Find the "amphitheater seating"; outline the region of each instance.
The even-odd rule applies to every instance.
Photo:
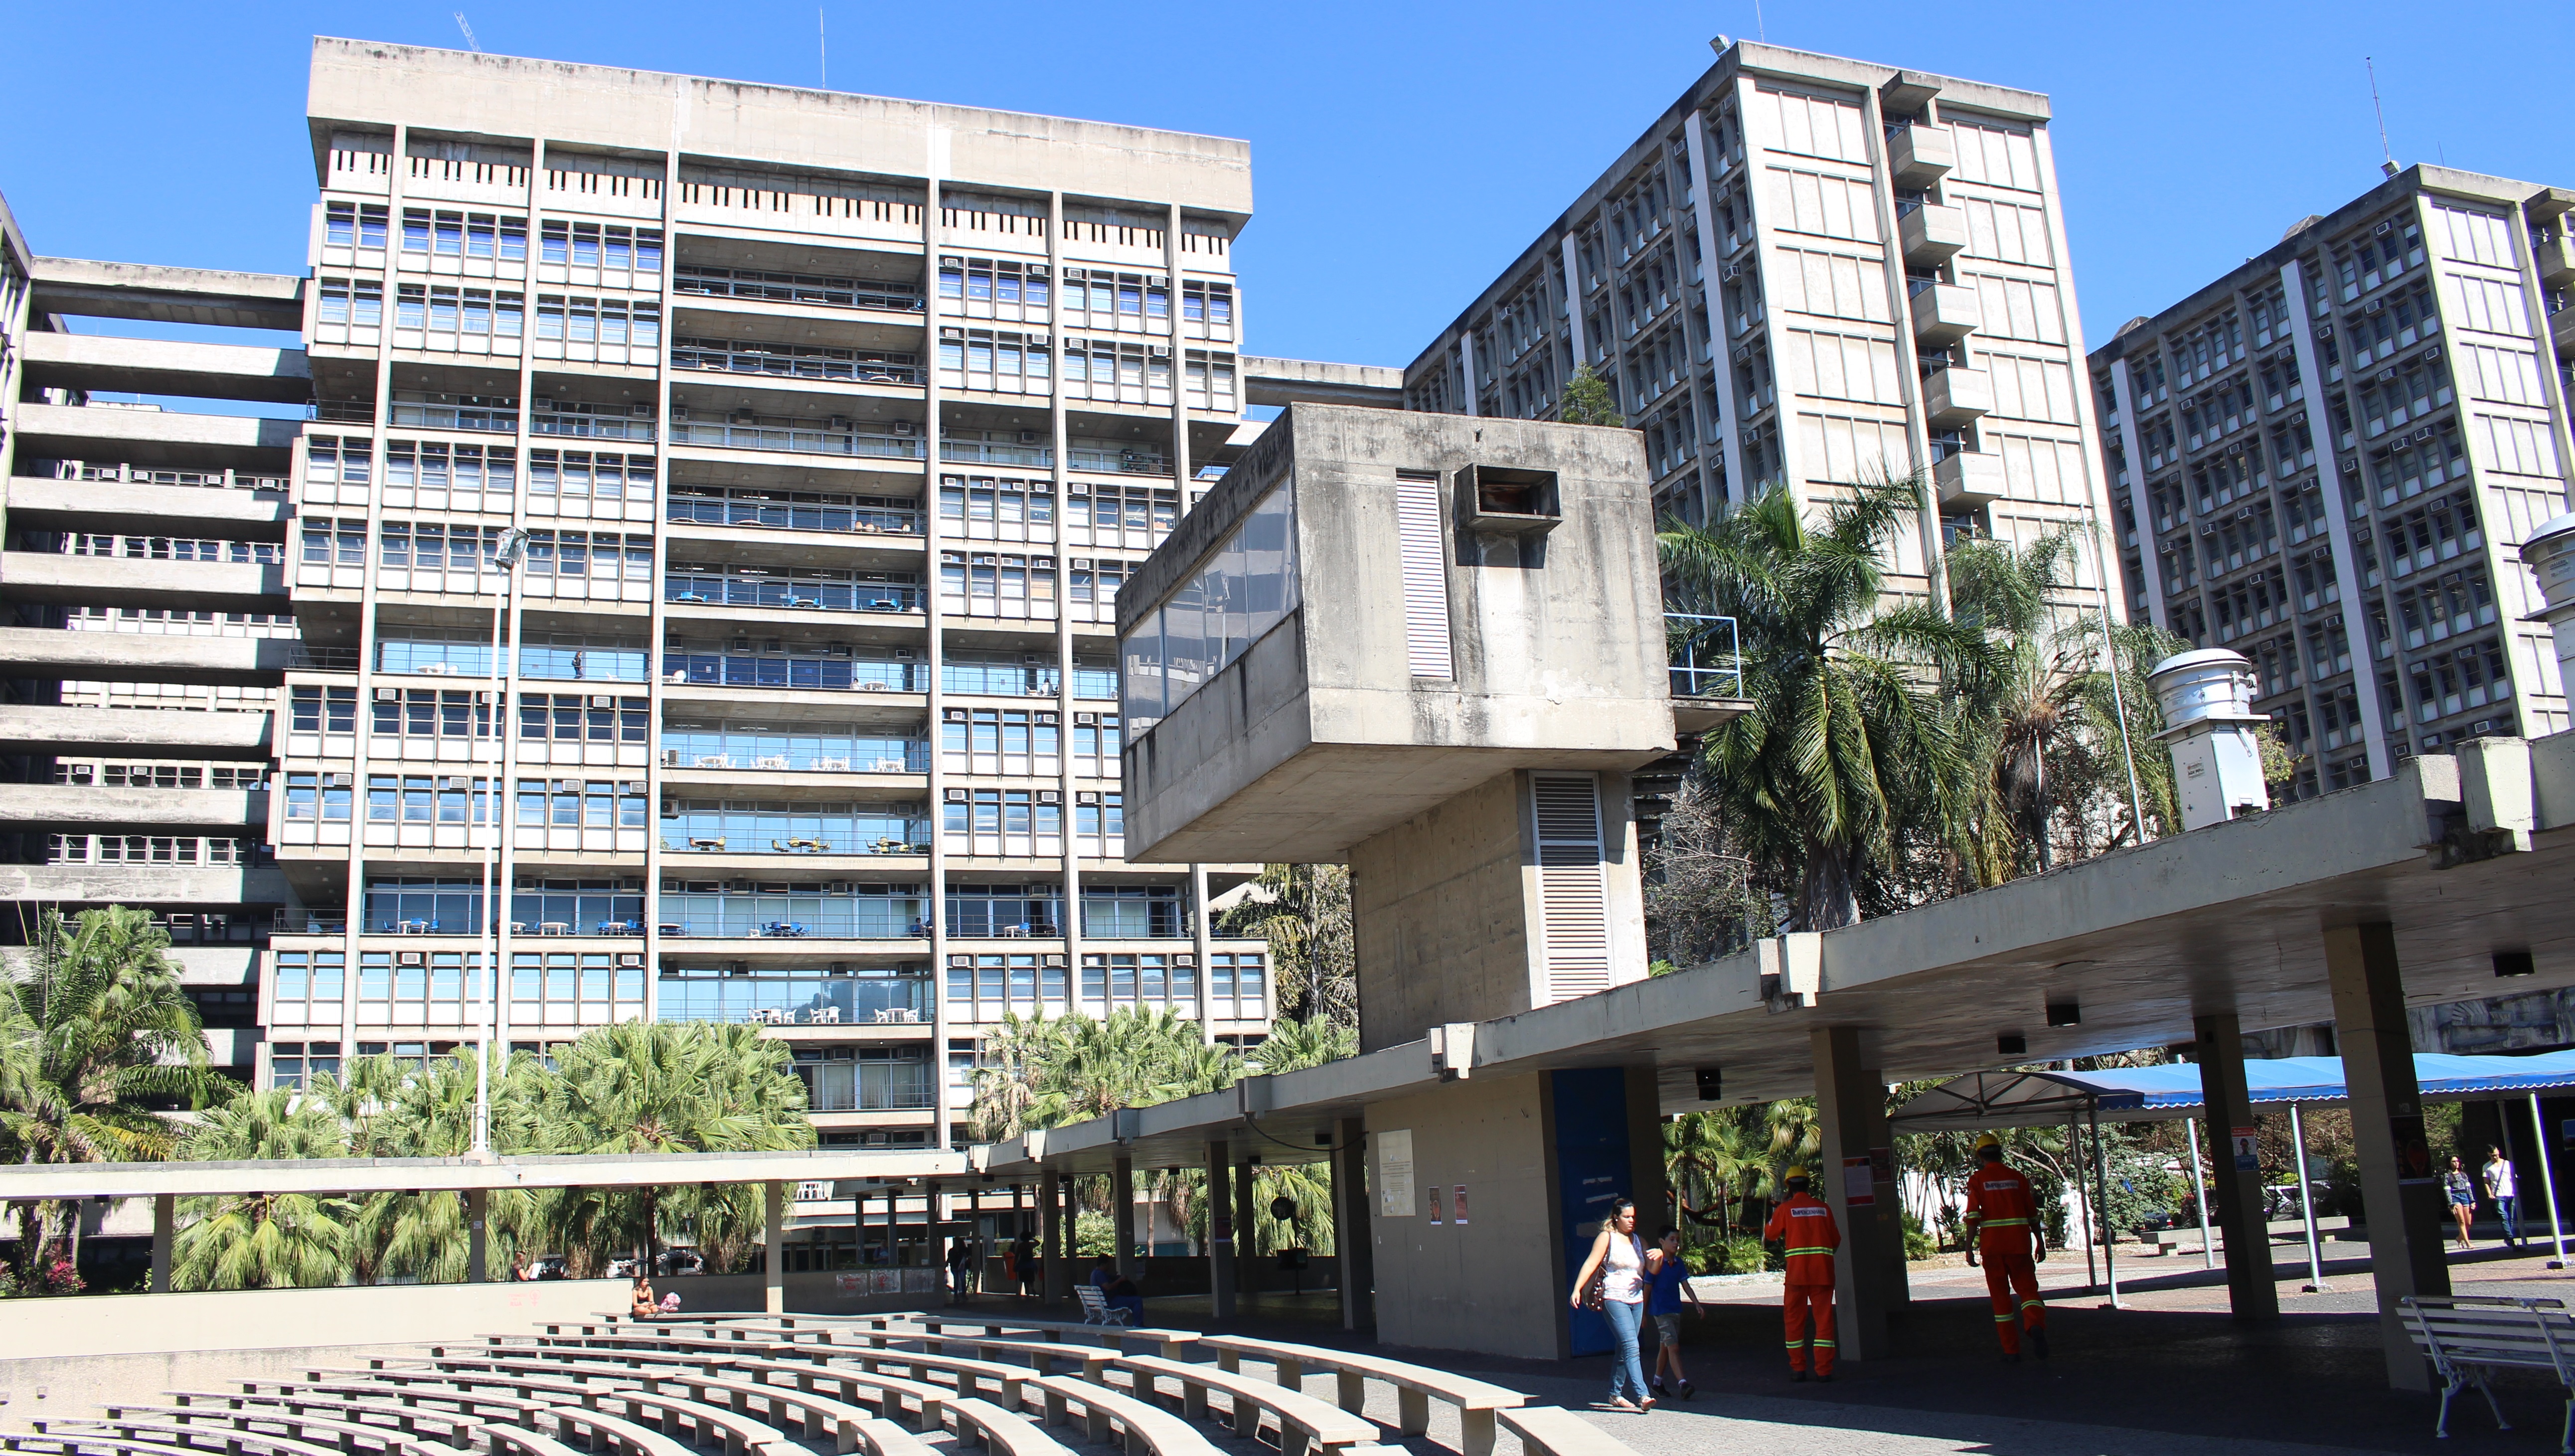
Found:
[[[1273,1363],[1280,1385],[1299,1388],[1306,1370],[1329,1370],[1335,1375],[1339,1408],[1354,1414],[1362,1410],[1365,1384],[1370,1378],[1393,1385],[1397,1398],[1399,1435],[1418,1438],[1427,1432],[1429,1403],[1435,1399],[1456,1407],[1460,1419],[1462,1456],[1489,1456],[1495,1444],[1495,1413],[1523,1405],[1527,1397],[1500,1386],[1419,1365],[1354,1351],[1231,1336],[1210,1336],[1201,1343],[1216,1352],[1221,1367],[1234,1371],[1246,1355]]]

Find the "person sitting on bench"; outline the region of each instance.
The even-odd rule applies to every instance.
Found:
[[[1099,1255],[1091,1275],[1091,1282],[1102,1290],[1105,1301],[1110,1308],[1125,1308],[1134,1318],[1142,1319],[1145,1303],[1135,1282],[1118,1272],[1111,1255]]]

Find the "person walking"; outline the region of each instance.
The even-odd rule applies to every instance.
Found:
[[[1689,1271],[1680,1253],[1680,1230],[1666,1228],[1653,1251],[1659,1254],[1659,1262],[1648,1278],[1647,1313],[1654,1323],[1657,1337],[1657,1350],[1650,1383],[1652,1393],[1658,1400],[1666,1395],[1664,1376],[1667,1367],[1674,1391],[1682,1399],[1694,1399],[1695,1391],[1682,1365],[1679,1330],[1684,1303],[1695,1306],[1702,1320],[1707,1310],[1689,1284]]]
[[[2464,1168],[2462,1159],[2454,1154],[2443,1177],[2444,1188],[2451,1215],[2458,1227],[2458,1245],[2462,1248],[2473,1248],[2471,1229],[2474,1217],[2475,1190]]]
[[[952,1288],[951,1303],[966,1303],[969,1295],[969,1273],[974,1259],[970,1239],[959,1237],[951,1240],[946,1262],[951,1276]]]
[[[2032,1355],[2043,1360],[2048,1357],[2045,1310],[2037,1285],[2034,1263],[2045,1259],[2044,1234],[2036,1216],[2037,1202],[2027,1177],[2004,1163],[1998,1137],[1988,1133],[1980,1137],[1975,1150],[1979,1165],[1967,1180],[1966,1222],[1984,1268],[2003,1360],[2017,1364],[2025,1336]]]
[[[1608,1405],[1614,1408],[1651,1411],[1655,1401],[1645,1382],[1639,1356],[1639,1337],[1645,1303],[1645,1281],[1661,1262],[1660,1250],[1648,1250],[1636,1233],[1636,1208],[1631,1198],[1615,1197],[1576,1278],[1569,1301],[1574,1308],[1595,1308],[1609,1324],[1615,1344]]]
[[[1013,1272],[1020,1295],[1029,1296],[1041,1287],[1041,1266],[1033,1234],[1023,1230],[1013,1244]]]
[[[2527,1246],[2522,1234],[2518,1211],[2517,1181],[2513,1164],[2504,1157],[2500,1149],[2489,1147],[2489,1158],[2482,1168],[2482,1179],[2485,1191],[2495,1204],[2508,1245],[2517,1248]]]
[[[1801,1166],[1791,1166],[1784,1174],[1789,1196],[1774,1209],[1763,1231],[1763,1241],[1780,1243],[1784,1249],[1783,1322],[1791,1380],[1803,1382],[1808,1376],[1810,1342],[1813,1378],[1829,1383],[1836,1357],[1834,1300],[1835,1259],[1841,1235],[1829,1205],[1812,1194],[1808,1171]]]

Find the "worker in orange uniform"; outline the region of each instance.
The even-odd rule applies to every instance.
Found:
[[[1835,1254],[1842,1237],[1829,1205],[1809,1192],[1810,1180],[1805,1167],[1790,1167],[1785,1174],[1789,1196],[1774,1209],[1762,1237],[1783,1244],[1785,1268],[1783,1319],[1787,1357],[1794,1381],[1807,1379],[1810,1315],[1813,1376],[1819,1381],[1830,1382],[1836,1355],[1834,1306]]]
[[[2004,1360],[2017,1363],[2025,1334],[2032,1354],[2042,1360],[2048,1357],[2044,1306],[2039,1296],[2034,1264],[2047,1256],[2036,1210],[2036,1200],[2028,1178],[2004,1163],[1998,1137],[1985,1133],[1975,1146],[1979,1167],[1968,1177],[1965,1219],[1984,1268]]]

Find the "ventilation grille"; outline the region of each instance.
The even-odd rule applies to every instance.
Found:
[[[1536,1002],[1545,1005],[1609,988],[1610,973],[1597,782],[1592,775],[1531,774],[1541,910],[1544,984]]]
[[[1438,479],[1435,474],[1398,473],[1395,492],[1398,542],[1408,664],[1411,677],[1445,680],[1453,678]]]

